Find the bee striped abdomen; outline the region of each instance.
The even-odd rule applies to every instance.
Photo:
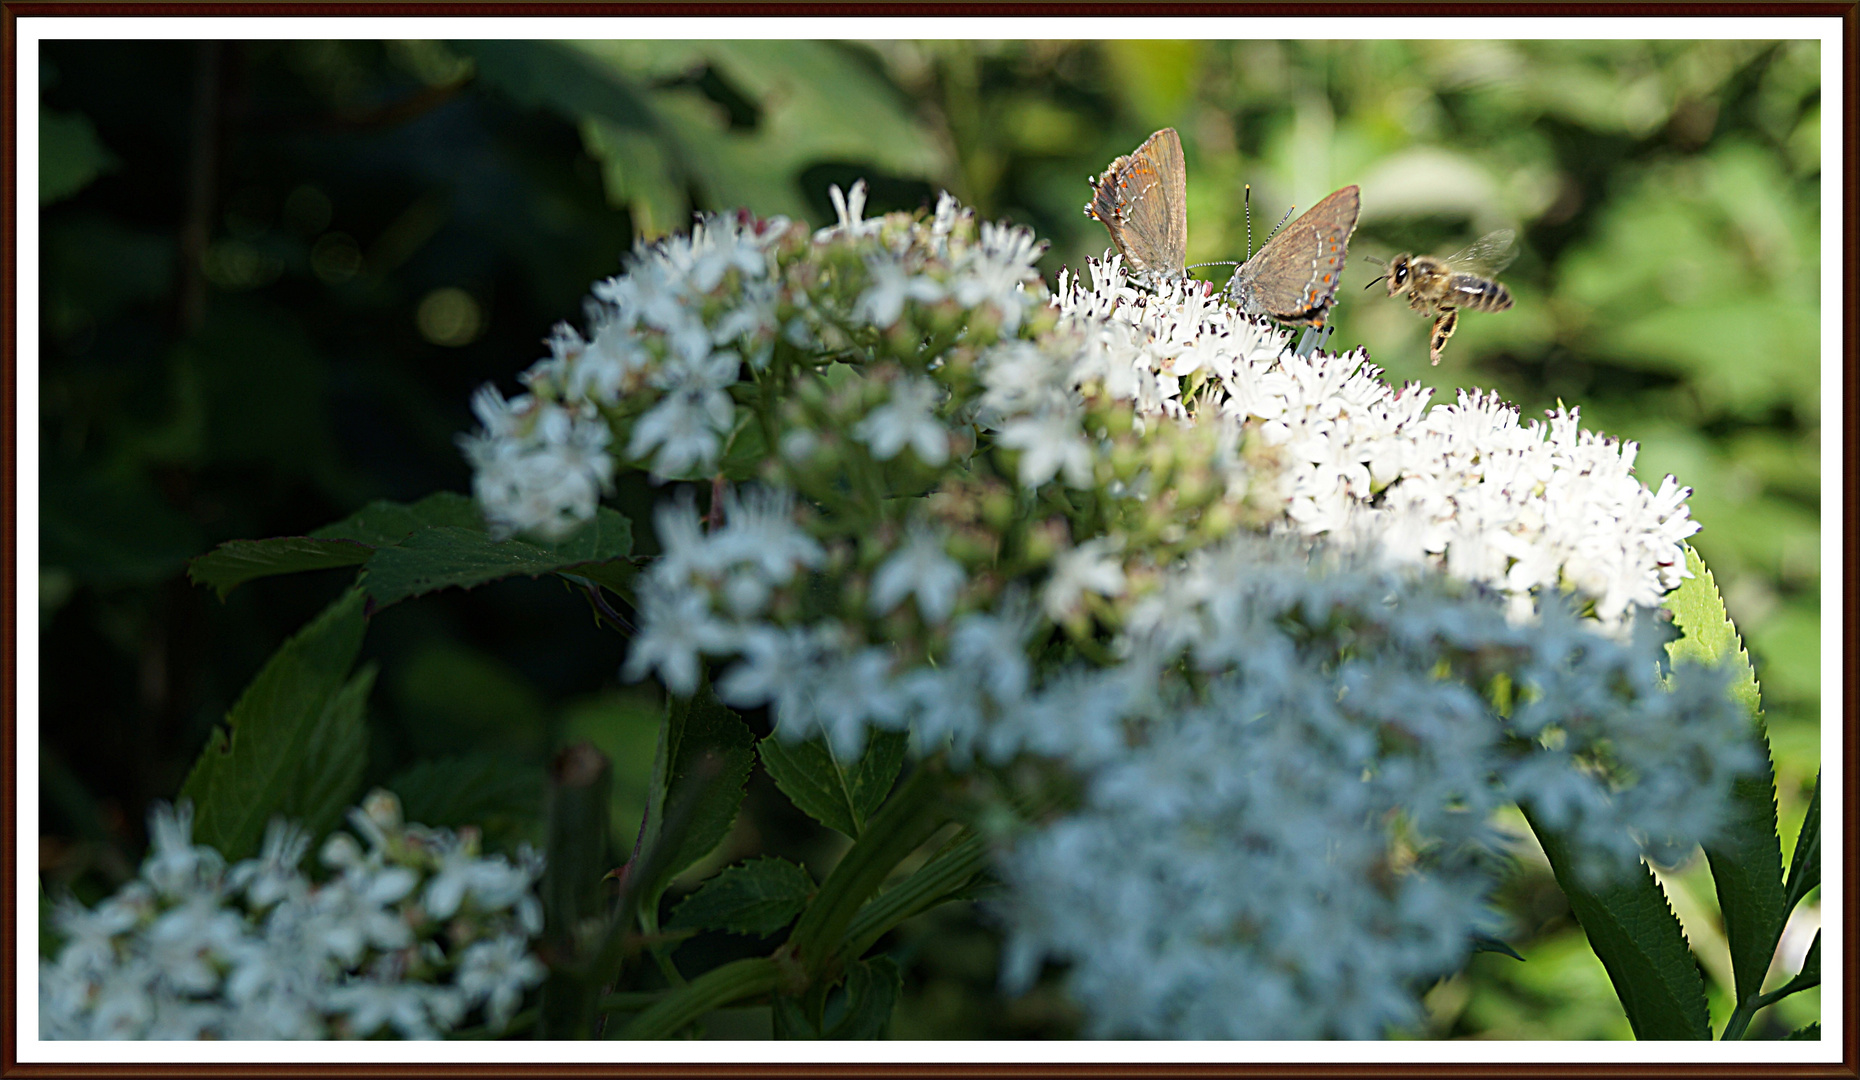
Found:
[[[1508,290],[1500,283],[1470,274],[1458,273],[1453,276],[1450,290],[1455,306],[1471,310],[1489,312],[1506,310],[1512,305],[1512,298]]]

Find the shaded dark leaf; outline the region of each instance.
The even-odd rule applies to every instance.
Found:
[[[375,547],[399,544],[416,532],[429,527],[453,526],[484,531],[482,517],[476,503],[468,496],[452,492],[438,492],[410,504],[378,500],[346,518],[312,532],[312,538],[331,540],[349,540]]]
[[[331,699],[311,736],[300,769],[300,780],[288,790],[278,809],[286,818],[303,823],[313,836],[321,836],[340,824],[344,810],[354,803],[367,761],[368,734],[364,709],[378,672],[376,666],[368,663]]]
[[[222,600],[237,586],[254,579],[281,574],[352,566],[364,563],[375,553],[373,547],[347,540],[323,540],[304,537],[281,537],[259,540],[235,540],[222,543],[215,550],[189,561],[187,575],[194,584],[212,588]]]
[[[835,1040],[871,1040],[883,1038],[901,991],[901,974],[896,963],[886,955],[849,964],[842,1008],[837,1019],[830,1019],[823,1037]]]
[[[745,795],[748,776],[753,763],[754,736],[733,711],[721,705],[706,682],[691,699],[670,699],[655,764],[641,846],[645,879],[631,883],[642,910],[651,911],[664,890],[678,874],[714,849],[726,836]],[[678,809],[678,820],[673,820],[673,808]]]
[[[544,774],[539,767],[520,765],[506,756],[480,754],[419,762],[395,775],[383,785],[399,796],[407,820],[438,827],[483,826],[488,834],[494,827],[509,827],[514,822],[539,820],[543,810]]]
[[[775,933],[794,919],[813,892],[815,885],[803,866],[770,856],[727,868],[678,905],[666,925],[668,929],[717,929],[754,936],[765,936]]]
[[[254,854],[269,818],[290,805],[307,806],[331,781],[313,771],[321,767],[349,769],[347,758],[324,759],[311,745],[333,715],[336,728],[345,727],[348,704],[372,682],[371,678],[346,679],[364,636],[363,596],[352,589],[279,648],[236,702],[222,727],[214,731],[181,788],[180,796],[194,801],[196,840],[216,848],[230,861]]]
[[[449,587],[469,588],[516,575],[535,576],[592,562],[605,562],[625,556],[631,548],[630,524],[620,513],[601,507],[595,520],[573,538],[558,545],[542,545],[519,539],[494,541],[481,531],[454,525],[431,527],[417,531],[401,543],[380,549],[370,562],[364,587],[379,607]]]

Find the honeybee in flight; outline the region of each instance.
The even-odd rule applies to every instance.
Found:
[[[1443,348],[1456,329],[1460,309],[1495,312],[1510,308],[1513,302],[1510,292],[1493,278],[1516,257],[1515,230],[1505,229],[1491,232],[1467,248],[1445,259],[1422,255],[1399,254],[1385,264],[1385,274],[1369,284],[1386,279],[1389,297],[1407,293],[1412,310],[1436,319],[1430,338],[1431,363],[1439,365]]]

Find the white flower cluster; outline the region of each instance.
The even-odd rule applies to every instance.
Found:
[[[709,474],[739,429],[735,387],[767,369],[778,340],[802,351],[862,327],[886,329],[897,323],[907,304],[953,303],[967,313],[987,313],[1010,333],[1048,299],[1034,264],[1045,247],[1025,228],[985,223],[974,239],[972,216],[945,193],[932,220],[920,226],[904,214],[863,219],[864,185],[860,181],[848,196],[832,189],[840,223],[809,238],[783,217],[756,221],[745,214],[704,216],[690,233],[636,246],[624,273],[595,284],[588,304],[589,336],[563,323],[549,337],[550,354],[519,376],[529,392],[509,400],[489,385],[473,401],[481,430],[460,440],[474,472],[474,492],[494,530],[505,535],[523,531],[558,540],[589,519],[615,471],[610,422],[623,417],[630,422],[622,457],[669,479]],[[867,273],[848,310],[832,305],[823,287],[809,293],[810,277],[792,281],[784,265],[827,256],[841,244],[859,250]],[[896,405],[902,422],[927,406],[926,388],[901,393]],[[941,452],[914,441],[927,462]]]
[[[689,233],[636,247],[626,273],[596,284],[589,304],[590,338],[563,323],[549,337],[550,355],[519,376],[529,391],[509,401],[488,385],[473,402],[482,429],[460,441],[474,470],[474,492],[492,526],[502,533],[528,532],[558,540],[589,520],[615,469],[605,412],[630,397],[650,395],[655,403],[635,423],[624,451],[627,459],[648,460],[662,475],[677,475],[713,465],[734,425],[735,407],[728,391],[737,382],[742,365],[766,363],[776,332],[773,249],[790,231],[786,218],[755,222],[741,216],[710,216]]]
[[[767,410],[765,477],[791,477],[810,505],[782,486],[724,488],[708,531],[691,500],[673,499],[655,513],[663,557],[639,579],[639,627],[623,673],[693,693],[708,658],[720,663],[717,694],[735,707],[768,706],[783,737],[826,736],[843,759],[859,752],[872,728],[908,731],[919,751],[947,750],[958,765],[1035,755],[1062,763],[1085,783],[1076,810],[1021,837],[1005,861],[1011,978],[1025,982],[1045,959],[1062,961],[1099,1034],[1192,1037],[1374,1036],[1417,1017],[1417,985],[1455,968],[1489,920],[1495,806],[1523,802],[1598,874],[1706,837],[1722,820],[1732,777],[1755,765],[1719,675],[1692,667],[1664,674],[1661,629],[1648,609],[1685,576],[1682,539],[1695,530],[1674,480],[1651,493],[1631,475],[1635,448],[1580,431],[1573,410],[1527,426],[1510,406],[1478,393],[1433,408],[1423,387],[1389,388],[1363,354],[1294,353],[1285,333],[1231,310],[1199,283],[1133,286],[1117,259],[1091,265],[1091,286],[1062,275],[1051,313],[1040,313],[1032,234],[973,224],[947,197],[932,220],[865,219],[858,187],[796,265],[733,263],[739,289],[687,294],[689,354],[716,366],[702,381],[666,358],[671,317],[596,318],[595,345],[571,338],[536,385],[614,387],[599,415],[635,421],[628,455],[663,473],[716,459],[740,403]],[[763,280],[780,281],[770,342],[831,342],[853,375],[779,358],[797,377],[784,401],[726,393],[755,349],[721,360],[715,329]],[[672,369],[704,443],[637,442],[667,406]],[[620,308],[657,273],[654,253],[599,295]],[[579,375],[596,347],[633,357],[611,380]],[[887,467],[930,497],[906,500],[884,486]],[[599,344],[624,321],[634,336]]]
[[[475,835],[402,823],[397,799],[378,790],[348,815],[357,836],[333,833],[320,853],[329,878],[314,884],[299,867],[311,840],[303,830],[280,819],[271,822],[258,857],[227,867],[215,849],[192,844],[192,806],[157,804],[150,814],[151,850],[138,877],[92,910],[67,897],[55,910],[54,926],[65,940],[56,957],[40,961],[40,1034],[43,1039],[273,1039],[364,1038],[383,1032],[406,1038],[435,1038],[478,1009],[493,1028],[502,1028],[546,972],[528,945],[542,930],[542,909],[532,890],[541,873],[541,856],[525,848],[516,862],[477,853]]]
[[[1187,281],[1141,290],[1115,257],[1090,264],[1090,285],[1063,272],[1053,301],[1070,325],[1093,335],[1109,392],[1135,401],[1140,412],[1203,420],[1217,414],[1235,419],[1280,454],[1286,519],[1304,535],[1343,541],[1368,537],[1396,558],[1432,561],[1453,576],[1503,590],[1524,615],[1537,591],[1569,584],[1594,601],[1598,619],[1614,625],[1634,606],[1653,606],[1686,576],[1683,540],[1698,530],[1684,502],[1689,493],[1670,476],[1652,493],[1632,475],[1637,446],[1580,430],[1575,409],[1521,425],[1519,411],[1492,395],[1462,392],[1456,403],[1428,407],[1431,391],[1417,383],[1393,390],[1363,353],[1294,355],[1285,348],[1286,336],[1210,296],[1206,284]],[[1190,402],[1179,396],[1185,378],[1195,389]]]
[[[1636,834],[1691,844],[1722,820],[1733,774],[1759,765],[1741,739],[1745,721],[1716,672],[1682,667],[1672,693],[1659,682],[1660,637],[1648,619],[1625,645],[1597,635],[1555,601],[1531,628],[1509,623],[1497,598],[1424,572],[1378,569],[1362,555],[1310,559],[1295,546],[1247,539],[1199,554],[1135,615],[1120,667],[1077,675],[1034,710],[1049,732],[1068,731],[1070,758],[1087,779],[1083,807],[1026,835],[1003,857],[1008,985],[1028,985],[1044,958],[1069,963],[1068,984],[1100,1036],[1190,1038],[1372,1038],[1420,1019],[1419,992],[1466,960],[1474,934],[1502,931],[1485,904],[1499,873],[1491,811],[1518,800],[1575,844],[1598,878],[1634,858]],[[1507,720],[1479,694],[1488,664],[1518,673],[1519,705]],[[1196,673],[1194,694],[1169,675],[1178,656]]]

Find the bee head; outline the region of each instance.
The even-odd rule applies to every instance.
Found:
[[[1392,296],[1403,290],[1409,284],[1411,256],[1405,253],[1396,256],[1388,264],[1387,278],[1388,282],[1388,292]]]

